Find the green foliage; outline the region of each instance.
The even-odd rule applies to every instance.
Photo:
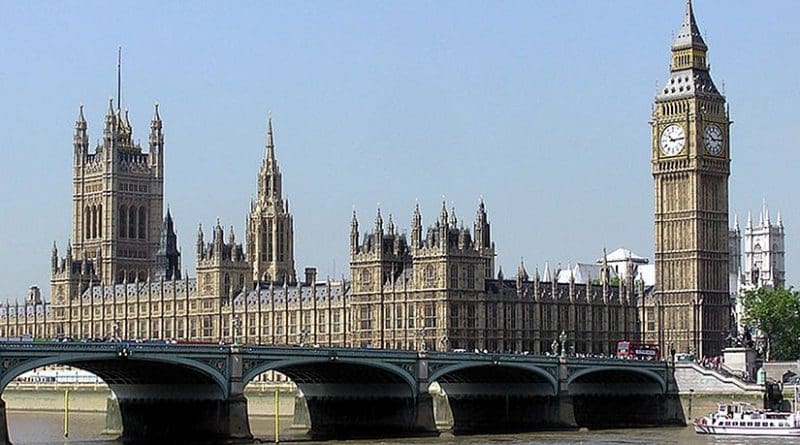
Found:
[[[766,341],[766,359],[771,360],[794,360],[800,358],[800,293],[792,288],[771,288],[763,287],[758,289],[745,292],[744,298],[745,314],[745,322],[749,325],[756,328],[762,332]]]

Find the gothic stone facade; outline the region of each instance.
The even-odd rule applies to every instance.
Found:
[[[730,313],[728,265],[728,179],[730,172],[729,118],[724,97],[716,88],[710,75],[706,47],[696,23],[691,2],[687,1],[685,17],[673,43],[670,76],[660,93],[656,96],[652,119],[652,168],[655,192],[655,244],[656,290],[645,311],[645,339],[660,344],[665,351],[670,345],[678,351],[710,356],[719,354],[730,328]]]

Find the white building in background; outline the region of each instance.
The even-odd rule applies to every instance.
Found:
[[[599,258],[593,263],[583,263],[579,262],[573,265],[568,265],[567,269],[561,269],[560,264],[554,273],[558,283],[569,283],[571,278],[575,280],[575,284],[584,284],[588,281],[595,280],[599,282],[604,260],[608,266],[610,280],[618,279],[623,280],[627,278],[630,260],[630,270],[635,280],[642,280],[645,286],[653,286],[655,282],[655,268],[649,259],[638,255],[627,249],[621,247]],[[545,268],[546,274],[550,273],[549,263]]]
[[[730,288],[737,326],[740,332],[744,326],[744,303],[743,296],[745,291],[765,287],[783,287],[785,283],[785,232],[780,212],[778,212],[774,223],[765,202],[760,212],[757,225],[753,223],[752,217],[749,211],[743,235],[739,226],[738,218],[734,217],[734,226],[729,232],[729,242],[730,256],[729,267],[731,284]]]

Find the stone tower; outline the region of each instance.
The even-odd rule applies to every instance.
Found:
[[[777,215],[776,221],[772,222],[766,204],[763,205],[758,224],[754,224],[749,214],[744,233],[744,267],[743,286],[745,290],[766,286],[775,287],[782,287],[785,283],[785,268],[784,227],[780,212]]]
[[[167,209],[167,213],[162,225],[159,249],[156,254],[155,279],[162,279],[166,281],[181,279],[180,264],[180,252],[177,244],[177,236],[174,230],[174,223],[169,209]]]
[[[293,230],[293,219],[289,211],[288,200],[284,200],[282,194],[282,176],[275,157],[272,121],[271,116],[269,120],[264,160],[258,174],[257,197],[252,201],[248,220],[246,237],[248,261],[252,264],[252,281],[272,282],[293,284],[297,282],[294,261]]]
[[[233,295],[242,290],[250,289],[252,285],[250,270],[250,263],[246,260],[242,245],[236,243],[233,227],[230,231],[227,242],[224,239],[224,232],[218,220],[214,228],[212,242],[204,244],[204,234],[201,227],[199,228],[196,243],[198,295],[219,297],[222,302],[229,303]]]
[[[677,351],[709,356],[719,354],[729,330],[728,253],[728,179],[730,172],[729,118],[724,97],[716,88],[710,76],[706,45],[695,21],[691,0],[687,0],[685,16],[671,48],[671,66],[669,79],[656,97],[652,117],[652,168],[655,192],[655,232],[656,300],[660,306],[660,318],[656,332],[649,332],[647,340],[661,343],[663,351],[672,343]]]
[[[163,192],[164,142],[161,119],[157,103],[150,127],[149,152],[144,152],[138,142],[134,142],[132,130],[127,110],[116,109],[111,98],[105,120],[102,142],[90,154],[87,127],[82,105],[76,122],[74,139],[72,245],[74,251],[87,253],[89,258],[100,260],[95,269],[102,284],[120,283],[124,281],[144,280],[153,273],[155,254],[158,249],[162,218]]]

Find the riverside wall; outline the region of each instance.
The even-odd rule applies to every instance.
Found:
[[[112,396],[110,389],[104,385],[24,385],[10,386],[3,392],[2,397],[6,404],[6,409],[10,411],[40,411],[62,412],[64,408],[64,399],[65,389],[69,388],[70,410],[76,412],[106,412],[108,399]],[[274,388],[259,388],[250,390],[246,389],[245,394],[248,401],[248,414],[252,416],[274,416]],[[295,402],[296,390],[280,387],[280,416],[292,416],[295,411]]]

